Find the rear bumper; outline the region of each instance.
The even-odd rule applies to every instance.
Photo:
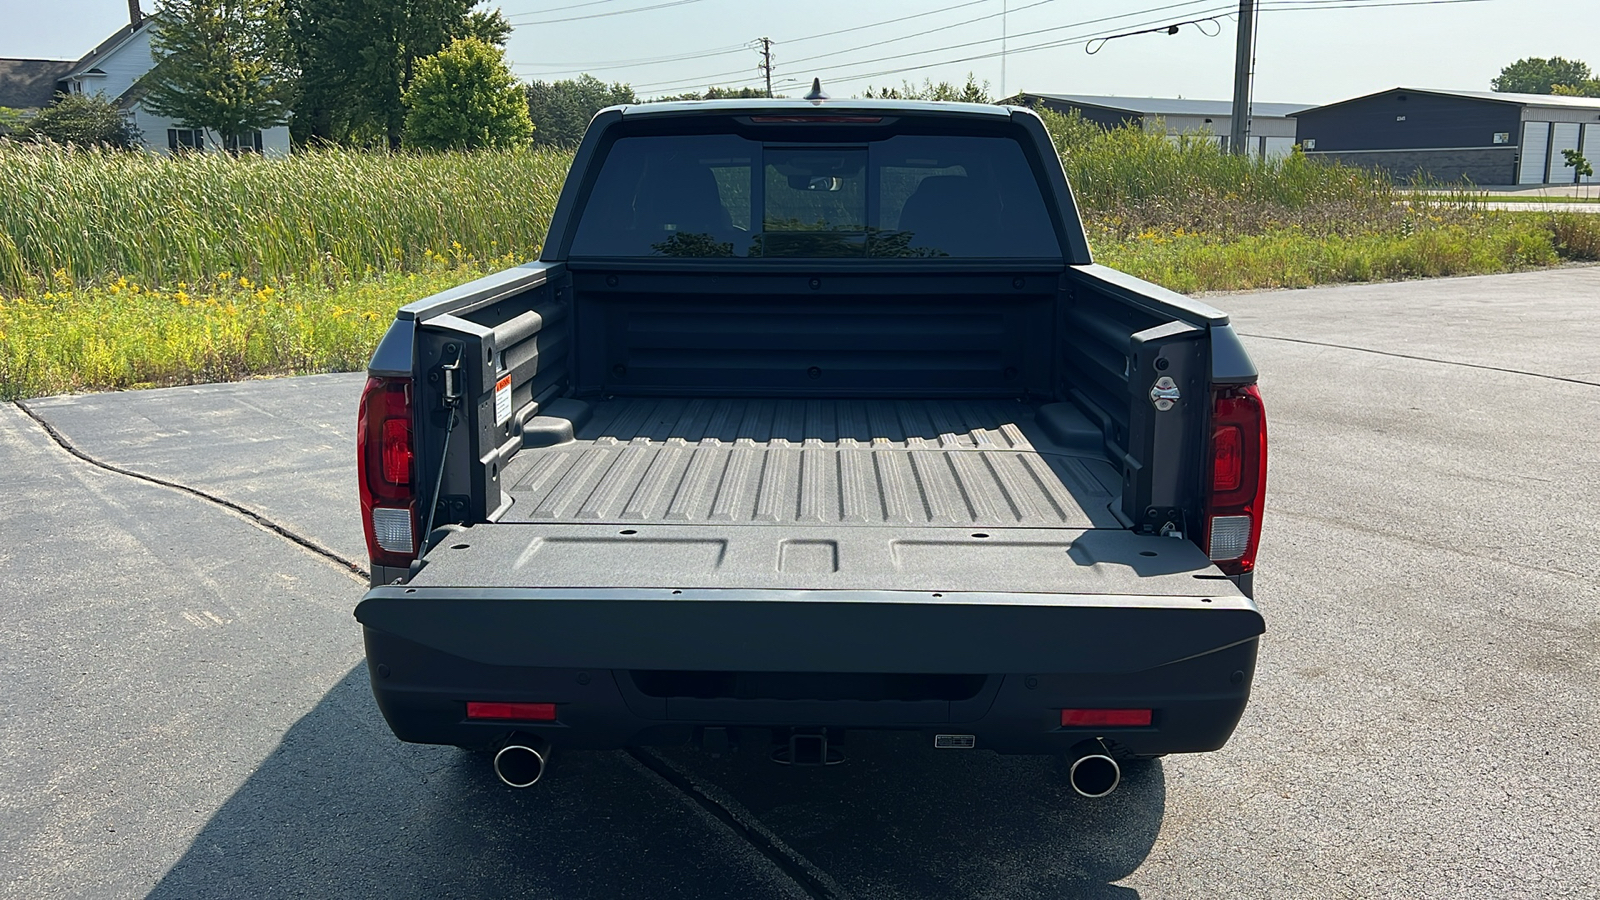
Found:
[[[975,746],[1007,753],[1059,753],[1089,737],[1100,737],[1128,756],[1207,751],[1224,745],[1248,702],[1259,636],[1265,628],[1251,601],[1241,597],[1147,598],[1032,596],[851,598],[777,593],[763,600],[741,592],[697,591],[654,599],[632,592],[576,598],[553,591],[508,592],[376,588],[359,607],[375,697],[395,734],[405,741],[487,747],[501,743],[513,732],[540,734],[555,745],[598,749],[687,742],[707,726],[757,730],[808,727],[905,730],[975,736]],[[698,691],[679,697],[638,675],[642,670],[703,672],[966,674],[966,688],[936,696],[805,699]],[[1062,708],[1133,708],[1154,710],[1148,727],[1063,728]],[[555,703],[554,723],[467,720],[467,701]]]

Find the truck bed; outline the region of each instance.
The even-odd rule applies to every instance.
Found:
[[[1070,405],[998,400],[886,400],[649,398],[561,401],[525,428],[525,443],[550,445],[525,448],[507,467],[502,484],[514,503],[500,522],[551,523],[948,526],[966,528],[1123,528],[1116,513],[1121,479],[1103,455],[1101,432]]]
[[[1132,534],[1115,514],[1117,477],[1096,446],[1101,434],[1070,405],[980,400],[869,401],[616,398],[593,403],[559,400],[524,428],[529,447],[516,456],[503,475],[512,504],[498,522],[474,527],[438,545],[412,585],[488,588],[603,588],[900,591],[1193,597],[1235,593],[1191,542]]]

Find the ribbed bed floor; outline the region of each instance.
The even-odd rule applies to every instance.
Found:
[[[1121,527],[1109,509],[1120,485],[1117,472],[1093,451],[1054,444],[1037,421],[1039,405],[1013,401],[969,400],[862,401],[734,399],[626,398],[595,402],[588,420],[576,416],[575,440],[544,448],[523,450],[506,469],[504,482],[515,502],[503,522],[727,523],[828,525],[921,524],[980,527]]]

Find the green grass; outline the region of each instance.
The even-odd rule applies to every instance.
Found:
[[[336,285],[377,274],[417,271],[436,255],[535,258],[571,157],[566,152],[537,150],[473,154],[395,155],[332,151],[308,152],[277,160],[200,153],[180,158],[0,143],[0,283],[0,295],[25,296],[68,286],[106,285],[121,278],[150,289],[182,282],[202,285],[226,272],[260,281],[273,279]]]
[[[538,254],[571,154],[556,150],[417,156],[318,151],[278,160],[207,155],[176,158],[33,147],[0,143],[0,395],[6,399],[72,391],[129,388],[361,368],[399,305]],[[1402,191],[1381,175],[1293,156],[1277,162],[1231,157],[1204,140],[1174,141],[1128,128],[1108,132],[1060,116],[1046,118],[1075,190],[1098,260],[1179,291],[1234,290],[1517,270],[1569,260],[1600,260],[1600,215],[1486,211],[1473,193]]]
[[[1487,219],[1475,224],[1455,224],[1415,230],[1407,234],[1311,235],[1293,228],[1223,240],[1204,234],[1149,234],[1126,242],[1102,244],[1097,261],[1181,292],[1307,287],[1322,284],[1505,272],[1552,265],[1561,260],[1552,232],[1539,221]]]
[[[105,285],[47,291],[28,298],[0,298],[0,400],[73,392],[237,380],[252,377],[361,369],[400,305],[512,264],[507,258],[490,262],[464,259],[430,264],[419,272],[382,274],[329,287],[321,283],[257,282],[243,275],[213,282],[202,289],[181,281],[166,289],[149,290],[124,279]]]

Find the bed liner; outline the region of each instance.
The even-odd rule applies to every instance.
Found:
[[[1010,400],[887,400],[640,398],[556,401],[524,427],[524,448],[506,468],[502,481],[512,502],[501,523],[563,523],[940,526],[974,528],[1120,528],[1120,477],[1104,456],[1102,432],[1071,405]]]

